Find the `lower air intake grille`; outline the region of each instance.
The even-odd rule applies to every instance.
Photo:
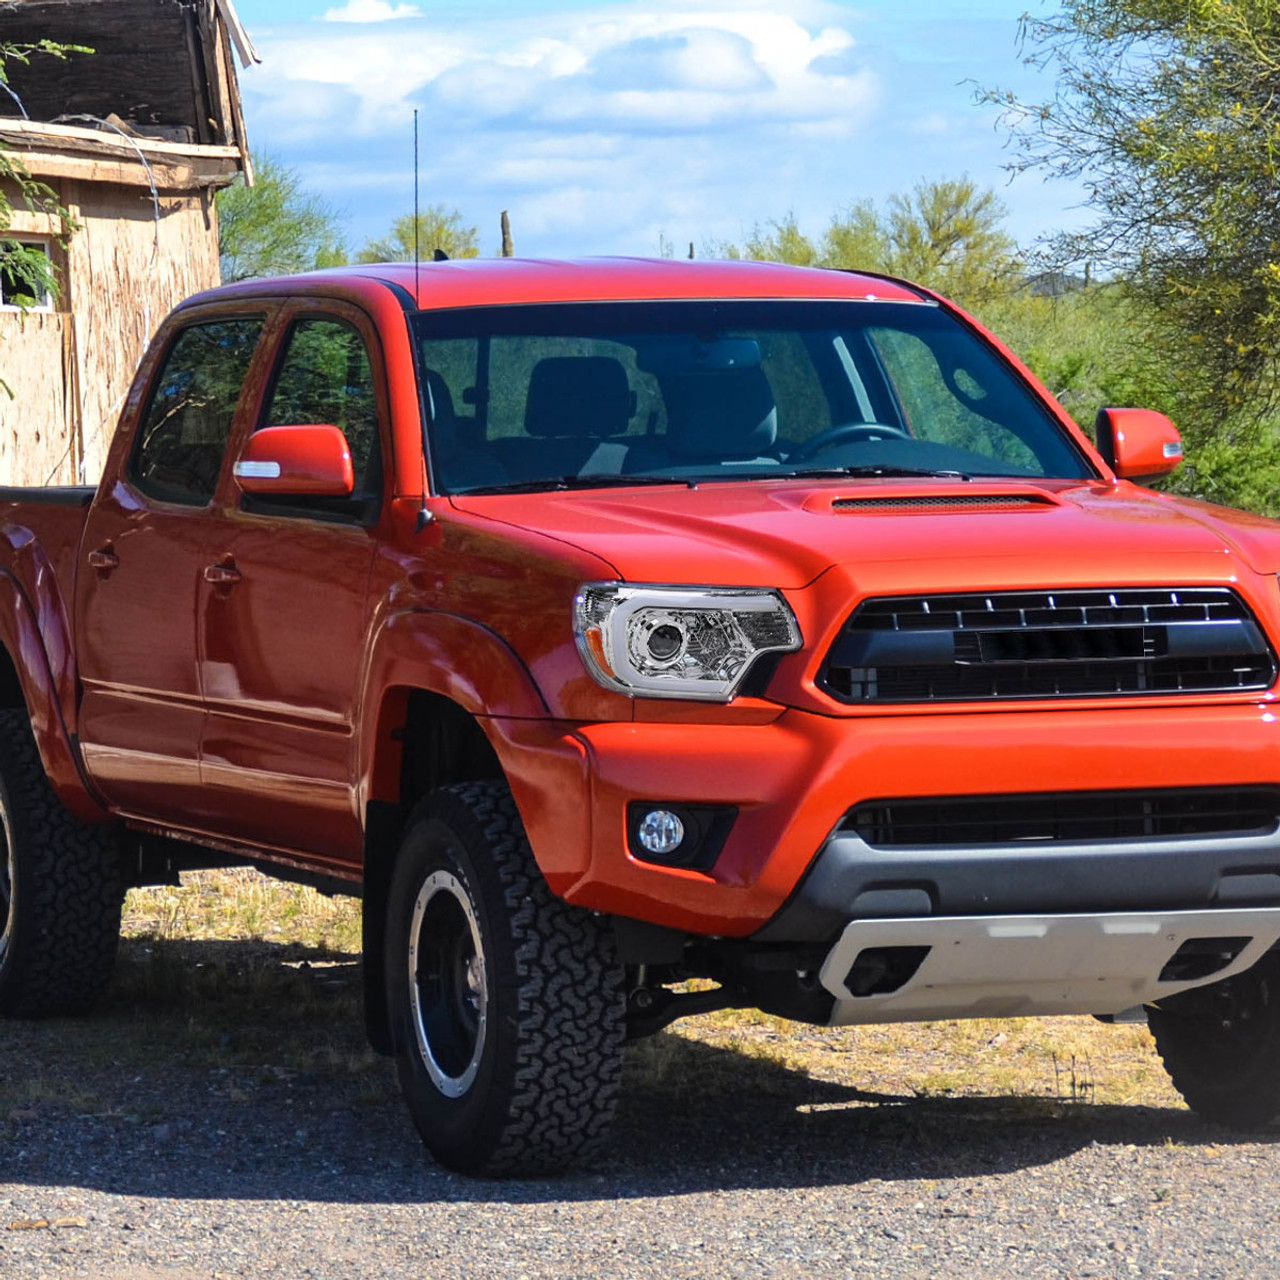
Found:
[[[870,599],[857,608],[833,646],[820,675],[821,686],[836,699],[849,704],[1024,699],[1221,692],[1267,689],[1278,674],[1275,655],[1245,601],[1228,588],[1130,589],[991,593]]]
[[[989,796],[871,801],[858,805],[847,814],[840,829],[853,832],[871,847],[918,846],[983,846],[1064,841],[1119,840],[1189,836],[1239,836],[1272,832],[1280,821],[1280,789],[1268,787],[1229,787],[1032,795]]]

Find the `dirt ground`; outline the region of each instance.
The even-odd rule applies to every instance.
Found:
[[[696,1019],[631,1048],[614,1145],[597,1165],[553,1180],[481,1183],[442,1172],[425,1155],[400,1104],[392,1067],[363,1046],[358,973],[345,909],[302,898],[245,905],[201,884],[177,894],[134,901],[118,973],[105,1006],[90,1020],[0,1026],[0,1276],[7,1280],[71,1276],[121,1280],[213,1280],[217,1277],[529,1277],[983,1277],[1028,1276],[1273,1277],[1280,1274],[1280,1159],[1275,1132],[1237,1135],[1198,1123],[1168,1087],[1143,1027],[1104,1027],[1088,1019],[950,1024],[827,1032],[742,1013]]]

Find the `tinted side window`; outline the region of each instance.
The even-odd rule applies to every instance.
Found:
[[[316,318],[299,320],[291,330],[262,427],[282,425],[331,424],[344,431],[351,452],[355,479],[354,493],[357,498],[372,499],[380,498],[382,477],[376,393],[368,351],[359,333],[343,321]],[[289,506],[299,506],[298,498],[290,498]]]
[[[238,319],[195,325],[181,332],[171,347],[157,379],[135,445],[129,477],[143,493],[163,501],[192,505],[206,505],[214,494],[238,399],[263,325],[261,319]]]

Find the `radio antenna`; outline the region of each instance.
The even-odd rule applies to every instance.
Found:
[[[419,305],[419,238],[420,232],[419,201],[419,111],[416,107],[413,114],[414,203],[413,208],[414,230],[414,305]]]

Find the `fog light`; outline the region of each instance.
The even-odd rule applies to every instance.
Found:
[[[660,809],[647,812],[641,820],[636,834],[640,844],[648,853],[658,856],[668,856],[679,848],[685,837],[684,824],[677,815],[669,811]]]

